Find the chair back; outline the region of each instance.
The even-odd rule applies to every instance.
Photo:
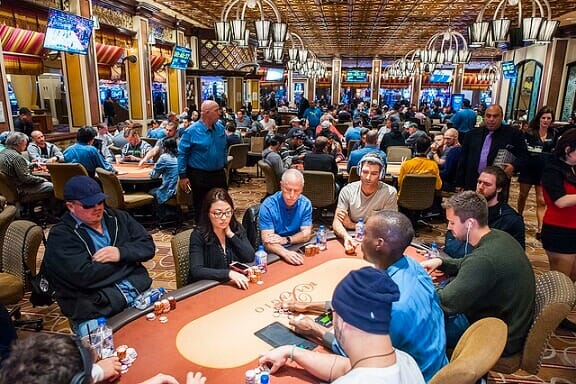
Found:
[[[96,173],[102,185],[103,192],[107,194],[106,201],[107,206],[113,208],[117,209],[126,210],[126,207],[124,199],[124,193],[120,182],[116,175],[112,172],[106,170],[101,167],[96,168]]]
[[[24,283],[25,291],[30,291],[31,287],[31,280],[36,274],[36,266],[38,250],[43,238],[43,231],[40,226],[30,221],[24,220],[16,220],[9,225],[6,231],[2,248],[2,259],[3,271],[21,279]]]
[[[501,319],[490,317],[486,317],[472,324],[464,333],[458,342],[453,352],[450,363],[444,367],[434,375],[429,384],[474,384],[490,370],[498,360],[504,349],[507,339],[507,326]]]
[[[263,171],[266,182],[266,191],[267,195],[273,194],[280,190],[280,182],[278,179],[276,174],[272,168],[269,163],[264,160],[259,160],[258,165]]]
[[[246,235],[251,244],[254,249],[257,249],[261,242],[261,232],[259,228],[259,214],[260,204],[256,204],[247,208],[243,216],[242,221],[242,225],[246,231]]]
[[[278,125],[277,128],[277,133],[279,134],[286,135],[290,129],[291,127],[291,125]]]
[[[360,140],[350,140],[346,143],[347,157],[348,158],[350,157],[350,153],[352,152],[354,147]]]
[[[336,122],[335,127],[338,131],[340,134],[344,135],[347,130],[349,127],[349,125],[345,123],[337,123]]]
[[[171,240],[171,248],[174,261],[176,276],[176,284],[177,288],[181,288],[185,286],[189,283],[189,251],[190,239],[193,229],[189,229],[175,235]]]
[[[7,205],[0,213],[0,250],[2,250],[5,236],[8,227],[12,222],[16,216],[17,210],[15,206],[11,205]],[[0,272],[3,272],[2,258],[0,255]]]
[[[265,137],[252,137],[250,143],[250,152],[255,153],[262,153],[263,149],[264,149]]]
[[[149,144],[153,147],[155,146],[158,140],[159,139],[155,138],[142,137],[141,139]]]
[[[309,198],[314,208],[322,208],[327,207],[335,203],[335,183],[334,174],[330,172],[305,170],[303,172],[305,182],[304,187],[303,194]]]
[[[420,211],[432,207],[434,201],[435,193],[436,176],[423,174],[425,175],[408,174],[403,179],[398,200],[398,206],[409,210]]]
[[[19,201],[19,196],[18,191],[15,184],[11,182],[10,178],[4,173],[0,171],[0,195],[4,196],[9,204],[17,204]]]
[[[386,148],[386,152],[387,162],[401,162],[408,159],[412,159],[412,151],[410,147],[404,146],[390,146]]]
[[[350,183],[361,180],[360,179],[360,175],[358,173],[358,167],[356,166],[352,166],[354,167],[351,167],[348,178],[348,183]]]
[[[232,156],[233,158],[228,164],[228,169],[239,169],[245,167],[247,163],[247,158],[249,150],[250,144],[234,144],[229,147],[228,152],[228,156]]]
[[[75,176],[88,176],[88,173],[82,164],[76,163],[47,163],[46,166],[50,174],[51,180],[53,184],[54,194],[55,197],[60,200],[65,200],[64,195],[64,187],[67,181],[71,178]]]

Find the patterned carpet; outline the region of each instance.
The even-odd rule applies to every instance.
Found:
[[[557,330],[550,340],[543,365],[537,377],[519,372],[515,375],[506,375],[490,372],[489,383],[539,383],[562,384],[576,384],[576,334],[561,330]],[[157,287],[162,286],[168,290],[176,289],[174,266],[170,248],[171,230],[161,230],[155,229],[150,232],[157,247],[156,257],[145,264],[153,279],[153,285]],[[535,215],[534,196],[531,195],[524,214],[527,231],[526,236],[527,253],[532,263],[536,273],[549,269],[548,260],[539,242],[534,237],[537,228]],[[231,187],[231,193],[236,205],[236,216],[240,221],[247,207],[259,203],[265,193],[265,184],[264,179],[253,177],[251,182],[240,187],[235,186]],[[45,319],[44,332],[70,333],[68,321],[60,312],[56,304],[46,307],[33,308],[26,297],[21,303],[23,315],[28,316],[41,316]],[[419,240],[442,243],[446,229],[446,223],[435,222],[432,231],[420,230]],[[511,205],[515,207],[518,193],[518,184],[513,182],[510,199]],[[248,172],[255,176],[255,168],[245,168]],[[27,331],[19,331],[20,337],[25,337]],[[576,312],[572,311],[572,319],[576,321]],[[39,253],[39,261],[43,254],[43,248]]]

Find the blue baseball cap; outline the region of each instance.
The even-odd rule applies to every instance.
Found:
[[[87,206],[96,205],[105,199],[107,195],[103,193],[99,184],[95,180],[88,176],[75,176],[68,180],[64,187],[64,196],[65,200],[70,201],[76,200]]]

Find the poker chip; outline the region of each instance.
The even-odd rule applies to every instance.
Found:
[[[161,316],[160,315],[159,320],[162,323],[166,323],[168,322],[168,318],[165,316]]]
[[[146,316],[147,320],[151,320],[149,321],[155,320],[156,316],[154,313],[148,313]]]

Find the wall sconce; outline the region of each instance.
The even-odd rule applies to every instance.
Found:
[[[100,29],[100,25],[98,16],[97,15],[93,15],[91,18],[91,19],[93,22],[93,28],[94,30],[98,30]]]
[[[147,43],[150,45],[154,45],[156,44],[156,40],[153,32],[149,32],[148,37]]]

